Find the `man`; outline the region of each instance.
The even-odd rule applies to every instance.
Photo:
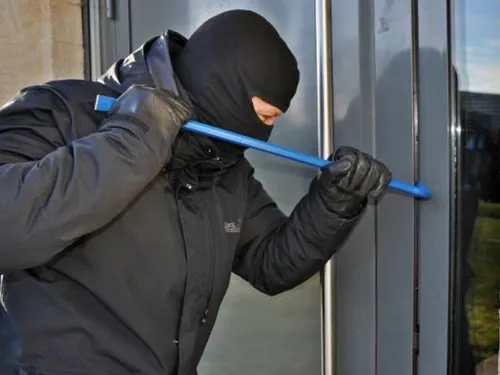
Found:
[[[385,189],[391,177],[387,167],[351,147],[338,150],[333,166],[325,168],[287,219],[255,178],[242,148],[186,132],[179,133],[180,126],[191,118],[267,141],[277,118],[287,110],[300,79],[296,60],[275,29],[262,17],[250,11],[228,11],[208,20],[187,40],[172,31],[151,40],[127,58],[116,63],[96,82],[75,80],[57,81],[24,89],[0,110],[0,273],[5,274],[5,304],[8,314],[2,322],[3,339],[0,350],[5,368],[17,373],[68,374],[195,374],[233,271],[262,292],[272,295],[291,289],[318,272],[347,237],[362,213],[369,196],[378,197]],[[95,112],[92,106],[98,93],[119,98],[109,115]]]

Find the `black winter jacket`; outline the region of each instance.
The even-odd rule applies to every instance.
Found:
[[[28,373],[57,375],[98,374],[114,375],[133,374],[194,374],[212,329],[233,271],[262,292],[272,295],[293,288],[320,270],[351,231],[357,219],[343,219],[328,211],[315,192],[315,183],[287,219],[253,176],[253,169],[245,159],[217,174],[175,173],[176,178],[158,163],[157,152],[163,143],[153,123],[145,133],[133,120],[121,119],[117,126],[107,127],[106,114],[92,110],[97,94],[117,97],[132,84],[143,83],[165,88],[184,95],[172,70],[170,57],[175,56],[185,42],[180,35],[170,32],[148,42],[128,57],[114,64],[98,82],[79,80],[56,81],[24,89],[0,110],[0,272],[5,275],[4,302],[8,315],[3,311],[0,329],[0,374],[17,373],[20,366]],[[208,139],[204,145],[194,144],[182,151],[184,158],[197,157],[199,170],[214,163]]]

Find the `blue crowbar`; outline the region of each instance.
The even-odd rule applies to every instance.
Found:
[[[320,158],[295,151],[287,148],[262,141],[246,136],[209,125],[194,121],[188,121],[181,129],[193,132],[245,147],[254,149],[319,168],[329,165],[331,161],[325,160]],[[420,199],[431,199],[431,190],[425,185],[418,182],[414,185],[410,185],[392,178],[389,184],[390,188],[406,193]],[[108,96],[98,95],[95,104],[95,110],[107,112],[111,109],[116,99]]]

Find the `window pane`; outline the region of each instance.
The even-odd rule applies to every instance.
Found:
[[[454,65],[458,77],[460,126],[458,168],[459,183],[456,267],[454,282],[455,290],[453,374],[468,374],[487,375],[498,374],[500,269],[500,97],[500,2],[491,0],[457,0],[455,9],[454,50]]]

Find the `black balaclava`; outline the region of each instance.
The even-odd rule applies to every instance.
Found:
[[[251,98],[257,96],[285,112],[288,108],[297,88],[299,77],[299,72],[296,59],[276,30],[266,19],[254,12],[246,10],[232,10],[220,14],[210,19],[200,26],[192,35],[174,63],[174,70],[193,103],[199,120],[208,124],[265,141],[269,139],[273,127],[262,123],[253,109]],[[222,157],[232,158],[241,156],[245,149],[216,141]]]

